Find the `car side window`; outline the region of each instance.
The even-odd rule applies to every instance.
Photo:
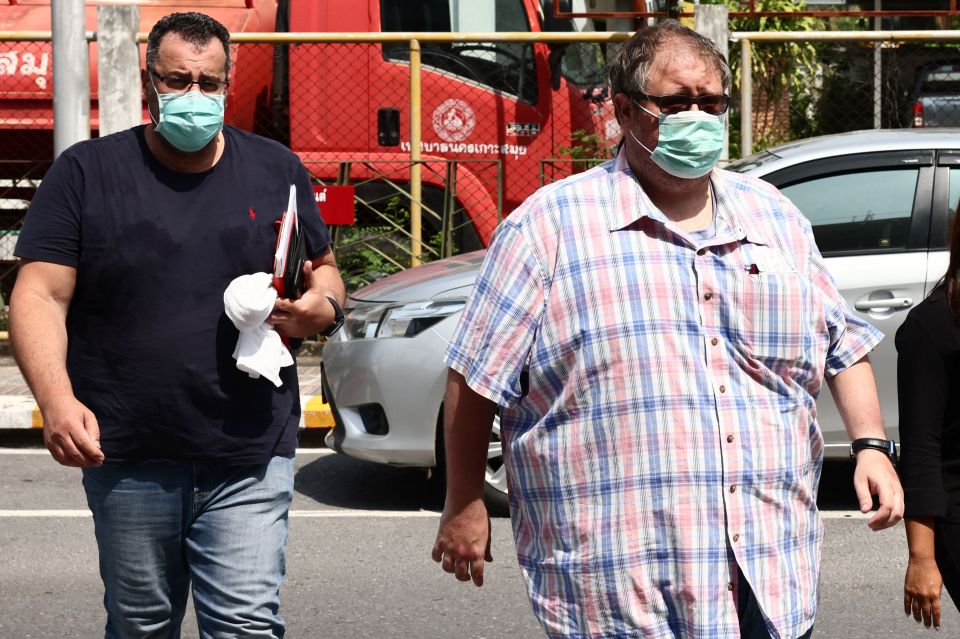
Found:
[[[952,215],[960,204],[960,168],[950,168],[949,173],[949,183],[948,210]]]
[[[881,170],[868,170],[820,176],[781,187],[781,191],[789,198],[811,222],[818,248],[823,254],[845,252],[880,252],[906,250],[920,169],[914,166]]]

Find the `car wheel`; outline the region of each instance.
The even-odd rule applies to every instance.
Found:
[[[506,470],[503,461],[503,455],[499,415],[494,420],[489,442],[485,475],[484,497],[490,514],[496,516],[509,516],[509,505]]]

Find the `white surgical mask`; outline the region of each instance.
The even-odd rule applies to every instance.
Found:
[[[636,143],[651,154],[651,160],[669,174],[679,178],[692,179],[707,175],[717,164],[722,154],[725,129],[725,114],[716,115],[697,110],[684,111],[673,114],[655,114],[639,105],[635,105],[659,120],[659,135],[656,147],[652,150],[647,147],[630,131],[630,135]]]

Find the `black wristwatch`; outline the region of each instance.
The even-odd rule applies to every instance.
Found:
[[[856,454],[865,449],[873,449],[878,450],[886,454],[893,465],[896,465],[898,460],[896,442],[893,440],[888,440],[876,438],[860,438],[851,442],[850,449],[851,460],[856,460]]]
[[[342,326],[344,322],[344,315],[341,308],[335,299],[330,296],[326,296],[334,308],[335,315],[334,322],[318,334],[321,336],[326,337],[330,337],[336,333]]]

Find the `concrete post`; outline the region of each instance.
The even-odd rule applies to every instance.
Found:
[[[728,24],[729,10],[726,5],[700,5],[695,6],[695,31],[712,40],[723,55],[725,59],[729,60],[729,28]],[[729,160],[729,126],[727,126],[724,137],[724,146],[720,162],[725,165]]]
[[[53,61],[54,157],[73,144],[90,137],[89,113],[90,109],[89,76],[89,55],[85,32],[84,0],[59,0],[51,3]]]
[[[99,135],[103,136],[130,128],[140,123],[142,114],[139,48],[136,41],[140,20],[140,6],[99,5],[97,9]]]

